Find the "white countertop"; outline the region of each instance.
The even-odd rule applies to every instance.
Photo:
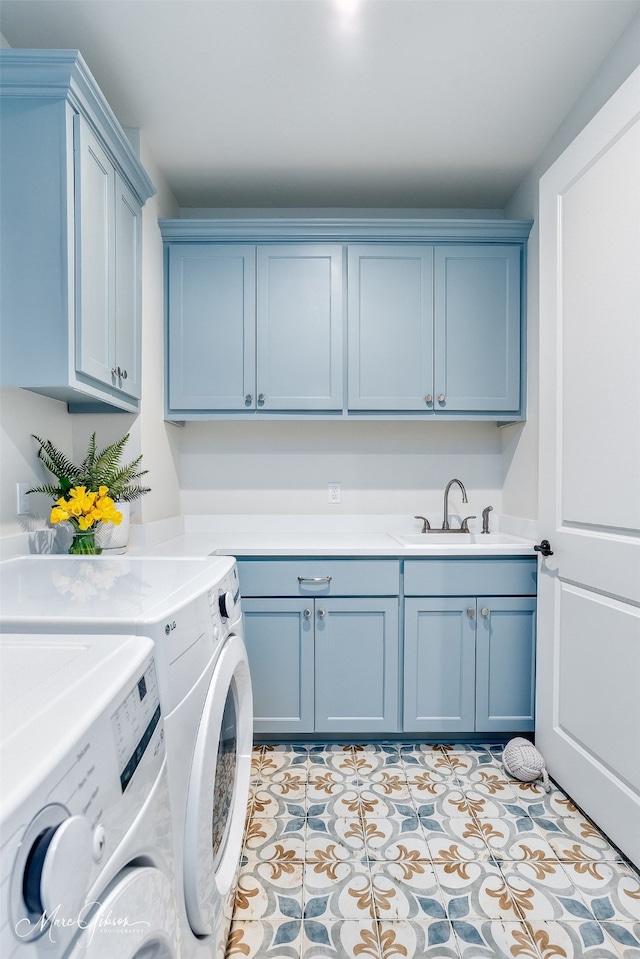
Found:
[[[435,556],[479,557],[486,556],[535,556],[533,549],[534,539],[501,530],[469,537],[458,534],[419,534],[419,525],[406,518],[362,516],[329,518],[318,516],[246,516],[239,517],[184,517],[179,524],[167,525],[155,532],[149,528],[146,542],[139,536],[130,544],[128,555],[195,557],[211,555],[258,556],[333,556],[413,558]]]

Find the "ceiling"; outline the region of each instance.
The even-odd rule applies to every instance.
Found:
[[[181,207],[255,207],[502,208],[640,7],[640,0],[1,0],[0,29],[11,47],[79,48],[123,126],[141,128]]]

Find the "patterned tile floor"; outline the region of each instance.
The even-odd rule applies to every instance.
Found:
[[[500,747],[478,745],[446,746],[385,744],[309,746],[256,746],[246,834],[227,959],[514,959],[640,959],[640,876],[560,790],[512,781],[502,769]]]

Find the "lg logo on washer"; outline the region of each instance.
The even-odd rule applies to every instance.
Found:
[[[169,636],[172,631],[176,629],[176,621],[172,621],[172,622],[166,624],[165,627],[164,632],[165,630],[165,635]]]

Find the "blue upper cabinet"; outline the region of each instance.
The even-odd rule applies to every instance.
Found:
[[[531,223],[516,221],[473,221],[288,219],[284,220],[169,220],[160,223],[167,253],[167,317],[169,356],[168,418],[187,419],[255,413],[274,418],[300,415],[350,418],[379,417],[517,420],[524,417],[524,292],[526,243]],[[218,345],[232,341],[224,360]],[[255,251],[255,276],[250,270],[251,249]]]
[[[263,246],[228,244],[189,243],[168,245],[167,256],[168,293],[168,411],[180,416],[198,411],[247,412],[341,410],[343,403],[343,350],[342,249],[339,245]]]
[[[78,51],[0,50],[1,161],[2,249],[2,385],[24,387],[67,402],[71,411],[137,411],[140,397],[141,210],[155,190]]]
[[[175,410],[242,410],[255,407],[255,246],[187,244],[172,246],[168,251],[168,394],[169,408]]]
[[[256,385],[258,410],[341,410],[343,405],[343,317],[342,294],[342,248],[338,245],[284,245],[257,247],[257,358]]]
[[[348,247],[349,410],[436,412],[440,414],[518,414],[521,407],[521,248],[513,244]]]
[[[376,245],[361,246],[351,245],[348,249],[348,404],[350,410],[421,411],[433,409],[433,247]]]
[[[521,365],[521,250],[517,245],[475,245],[438,247],[435,251],[434,343],[435,363],[434,401],[436,410],[443,412],[512,412],[520,409]]]

